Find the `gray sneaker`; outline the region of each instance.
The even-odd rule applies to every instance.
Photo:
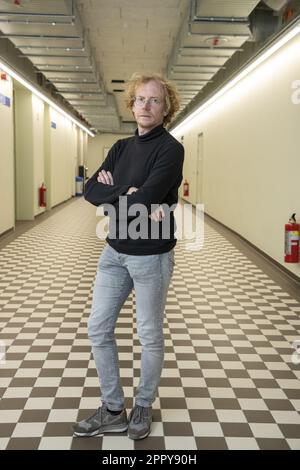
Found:
[[[95,436],[107,432],[123,432],[127,430],[128,424],[126,410],[124,409],[120,414],[116,415],[111,414],[107,409],[106,405],[103,405],[91,416],[87,419],[73,425],[72,427],[74,435],[78,437],[88,437]]]
[[[129,416],[128,435],[129,438],[135,440],[143,439],[149,435],[151,430],[152,416],[152,407],[144,407],[137,405],[135,405],[131,412]]]

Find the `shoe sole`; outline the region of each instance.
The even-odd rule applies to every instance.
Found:
[[[145,438],[148,437],[151,431],[150,429],[147,433],[141,436],[131,435],[133,434],[128,433],[128,437],[133,440],[140,440]]]
[[[99,434],[111,432],[114,433],[119,433],[127,431],[128,427],[127,424],[126,426],[120,427],[114,427],[102,429],[100,428],[97,430],[90,433],[81,433],[73,431],[73,435],[77,437],[91,437],[95,436]]]

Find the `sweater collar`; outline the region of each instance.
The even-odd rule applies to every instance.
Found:
[[[141,135],[138,134],[138,129],[136,129],[135,134],[135,141],[139,143],[142,143],[147,142],[154,139],[162,134],[165,130],[162,124],[161,124],[145,134]]]

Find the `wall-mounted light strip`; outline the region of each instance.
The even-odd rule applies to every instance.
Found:
[[[274,43],[268,48],[264,51],[231,80],[223,87],[212,96],[197,109],[193,112],[185,119],[171,130],[171,134],[181,131],[183,127],[184,127],[203,111],[232,88],[245,77],[265,61],[272,55],[298,34],[300,33],[300,23],[298,23],[291,29],[290,29]]]
[[[71,115],[65,111],[53,101],[41,92],[33,85],[27,80],[20,75],[9,66],[4,63],[0,60],[0,69],[7,73],[11,77],[13,78],[26,88],[31,91],[34,95],[38,97],[48,104],[54,109],[61,114],[66,117],[79,127],[89,135],[94,138],[95,134],[88,129],[88,128],[78,121]]]

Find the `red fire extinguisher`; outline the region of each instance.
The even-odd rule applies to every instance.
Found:
[[[299,263],[299,237],[300,225],[296,221],[295,216],[296,214],[294,213],[289,220],[289,224],[285,224],[285,262],[290,263]]]
[[[45,188],[44,183],[42,183],[42,185],[39,189],[39,206],[42,207],[46,207],[46,186]]]
[[[185,179],[183,187],[183,195],[185,196],[189,196],[189,184],[186,179]]]

